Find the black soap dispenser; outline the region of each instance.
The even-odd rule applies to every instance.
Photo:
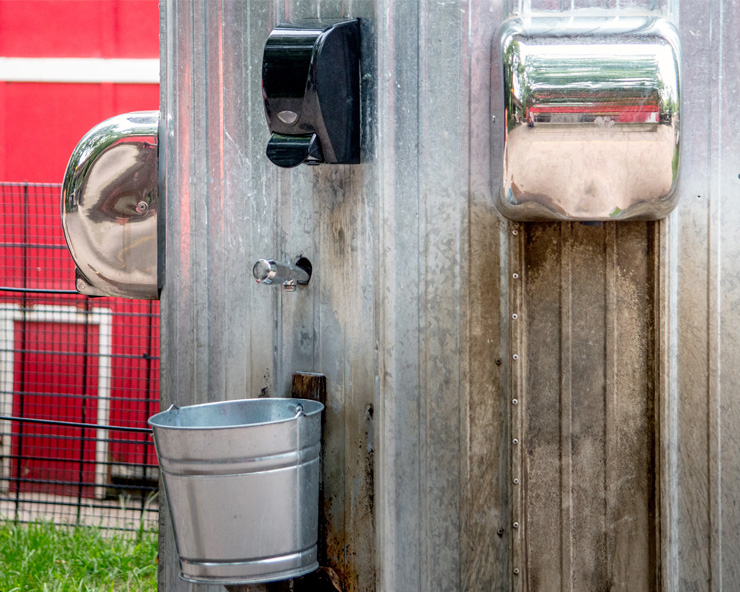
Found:
[[[359,80],[360,32],[359,21],[355,19],[331,23],[317,21],[297,24],[282,24],[272,31],[265,45],[262,74],[264,106],[271,137],[267,146],[267,157],[275,164],[282,167],[292,167],[302,164],[356,164],[360,162],[360,117]]]

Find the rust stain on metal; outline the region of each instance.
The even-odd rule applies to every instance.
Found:
[[[362,557],[373,556],[374,549],[354,549],[352,524],[369,524],[374,530],[374,405],[368,403],[359,422],[365,425],[356,431],[361,435],[356,442],[357,454],[352,457],[357,465],[351,474],[355,475],[356,486],[349,505],[351,514],[344,528],[334,528],[331,518],[335,500],[331,495],[327,495],[323,485],[325,477],[325,453],[322,445],[322,478],[319,490],[319,527],[318,560],[321,567],[313,574],[294,580],[289,590],[322,592],[327,591],[354,592],[358,590],[358,575],[354,567],[358,554]],[[327,400],[327,380],[325,375],[311,372],[297,372],[292,375],[292,397],[316,400],[325,404]],[[361,540],[374,541],[374,532],[365,532]],[[269,588],[270,592],[282,592],[283,588]],[[326,416],[322,428],[326,431]],[[364,564],[364,571],[369,568]]]
[[[322,416],[322,449],[320,457],[321,469],[321,477],[319,487],[319,521],[318,544],[318,561],[321,566],[327,565],[328,557],[332,555],[328,552],[328,519],[329,513],[325,497],[324,486],[325,447],[323,442],[325,438],[326,422],[326,411]],[[327,392],[327,380],[324,374],[310,372],[297,372],[292,375],[291,395],[296,398],[304,398],[319,401],[326,406]]]
[[[357,592],[368,589],[362,585],[363,580],[374,581],[375,563],[358,565],[366,558],[374,558],[374,539],[375,535],[374,504],[375,461],[374,454],[374,409],[372,404],[367,404],[361,418],[357,418],[361,424],[355,431],[360,436],[355,442],[356,454],[347,453],[347,457],[354,466],[351,472],[353,476],[349,496],[346,502],[349,512],[345,529],[341,532],[326,533],[327,565],[335,570],[343,584],[342,592]],[[359,537],[353,531],[353,525],[361,525],[365,532]],[[365,575],[361,578],[357,570],[361,568]],[[327,502],[323,511],[329,512],[329,506]],[[372,579],[368,577],[368,570],[372,570]]]

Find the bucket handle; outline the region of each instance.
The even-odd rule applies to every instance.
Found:
[[[306,416],[306,413],[304,412],[303,405],[299,402],[296,406],[296,413],[295,417],[296,419],[302,416]]]
[[[175,404],[171,404],[169,408],[168,407],[167,412],[180,410],[179,409],[179,407]]]

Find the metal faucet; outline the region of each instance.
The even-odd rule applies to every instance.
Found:
[[[282,285],[286,291],[295,291],[297,285],[307,285],[311,276],[312,267],[308,259],[299,256],[293,264],[287,264],[279,263],[271,259],[260,259],[254,264],[252,272],[258,283],[270,285]]]

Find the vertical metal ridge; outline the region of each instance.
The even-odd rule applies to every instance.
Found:
[[[429,330],[430,294],[426,279],[429,274],[430,252],[428,197],[429,190],[427,178],[424,174],[429,148],[424,141],[428,136],[427,116],[428,98],[423,82],[428,80],[428,50],[426,43],[429,4],[429,0],[420,0],[416,14],[416,69],[418,74],[413,89],[409,89],[416,98],[416,125],[419,132],[418,138],[416,168],[418,192],[416,198],[415,208],[418,213],[416,227],[418,262],[418,283],[420,287],[418,324],[421,337],[420,342],[419,386],[420,390],[419,405],[420,429],[419,472],[419,499],[422,510],[418,526],[422,549],[419,574],[420,592],[433,591],[434,571],[430,568],[434,563],[433,537],[429,535],[431,527],[430,521],[432,514],[432,494],[429,487],[430,458],[430,409],[432,402],[430,390],[430,339]]]
[[[460,0],[459,15],[459,67],[460,107],[457,114],[458,130],[459,161],[457,167],[460,172],[456,188],[460,195],[456,210],[457,223],[455,248],[457,252],[457,264],[453,273],[454,285],[457,297],[453,318],[457,320],[456,340],[458,355],[455,372],[457,376],[457,421],[459,461],[452,468],[456,481],[456,492],[458,509],[456,543],[458,560],[455,576],[456,586],[464,586],[466,568],[465,523],[465,510],[467,503],[465,480],[468,474],[465,466],[469,457],[466,447],[470,378],[466,371],[472,337],[466,322],[472,312],[469,306],[472,285],[466,278],[472,276],[472,262],[469,244],[472,222],[470,218],[471,204],[473,197],[470,145],[471,129],[470,119],[472,98],[472,49],[469,1]]]
[[[512,476],[510,467],[511,425],[508,419],[509,344],[507,319],[509,287],[511,280],[506,223],[491,206],[497,176],[491,163],[496,153],[491,141],[501,128],[502,122],[493,122],[490,99],[499,89],[492,79],[491,44],[495,31],[503,16],[506,0],[496,0],[493,4],[468,0],[468,42],[470,46],[467,113],[468,155],[468,251],[471,281],[468,291],[470,302],[468,313],[471,327],[468,364],[470,372],[467,382],[469,394],[470,441],[475,448],[468,458],[468,465],[472,468],[467,486],[471,496],[466,512],[466,518],[461,524],[466,542],[463,559],[467,572],[461,581],[460,590],[489,590],[493,592],[510,592],[511,560],[509,505]],[[524,477],[519,470],[520,491]]]
[[[273,250],[264,237],[265,230],[275,225],[276,207],[263,207],[262,199],[272,204],[280,202],[281,188],[279,173],[257,157],[263,153],[258,131],[264,120],[263,109],[259,100],[261,93],[255,92],[261,85],[261,75],[254,81],[254,74],[260,72],[262,43],[277,19],[274,3],[246,1],[238,5],[236,18],[232,17],[232,28],[225,30],[230,34],[225,46],[235,45],[241,40],[246,55],[239,68],[235,68],[232,88],[241,90],[247,107],[241,110],[234,105],[229,122],[231,157],[226,173],[228,179],[237,167],[243,170],[246,195],[242,196],[240,208],[232,223],[239,226],[246,219],[248,232],[242,238],[236,231],[231,235],[239,238],[237,244],[240,256],[234,259],[243,261],[250,255],[267,256]],[[245,362],[241,377],[242,389],[251,396],[267,394],[274,395],[278,392],[278,378],[275,371],[277,361],[274,353],[279,335],[274,329],[278,322],[275,305],[270,298],[260,297],[260,287],[247,276],[245,283],[246,296],[238,301],[237,312],[243,315],[252,314],[265,319],[266,326],[259,331],[249,331],[242,345]],[[233,187],[232,192],[239,194],[239,188]],[[240,204],[238,197],[233,203]]]
[[[379,480],[378,486],[381,496],[378,506],[379,540],[388,542],[379,546],[380,588],[391,590],[422,590],[424,543],[420,529],[422,510],[420,461],[425,443],[419,424],[422,401],[421,382],[423,345],[418,277],[422,255],[419,240],[419,211],[420,175],[418,155],[419,125],[418,61],[419,57],[418,6],[393,0],[382,0],[375,4],[378,38],[378,149],[377,176],[381,221],[379,243],[381,250],[379,284],[383,297],[380,303],[382,390],[380,421]],[[407,268],[402,271],[397,268],[397,256],[407,257]]]
[[[474,398],[471,391],[475,381],[471,364],[472,352],[475,347],[473,324],[475,304],[471,287],[466,287],[460,298],[460,307],[468,313],[460,317],[463,334],[470,336],[469,340],[461,339],[461,348],[460,375],[461,389],[460,393],[461,403],[459,412],[461,453],[458,465],[458,472],[460,479],[460,529],[458,534],[460,554],[460,560],[458,568],[458,581],[460,587],[469,587],[472,582],[469,539],[474,537],[470,516],[474,498],[471,489],[474,477],[471,449],[471,427],[470,410],[474,403]],[[471,138],[471,119],[473,111],[472,89],[468,94],[464,103],[467,113],[463,120],[466,131],[465,156],[467,163],[465,179],[468,190],[468,197],[464,202],[465,216],[467,220],[467,233],[461,237],[461,249],[465,251],[464,259],[469,263],[471,276],[474,269],[472,254],[473,226],[472,215],[473,205],[473,177],[472,173],[473,149]],[[473,8],[471,0],[467,0],[462,8],[465,16],[462,28],[464,42],[461,46],[465,49],[468,59],[461,77],[466,81],[466,88],[473,89],[474,73],[470,64],[474,55],[472,18]],[[458,282],[463,283],[458,274]]]
[[[569,535],[563,534],[571,524],[568,517],[572,511],[570,485],[563,480],[564,455],[569,454],[570,445],[562,428],[563,404],[563,380],[568,372],[564,367],[561,355],[567,339],[563,332],[562,320],[568,306],[564,275],[568,273],[567,257],[562,252],[563,230],[560,223],[522,224],[518,226],[524,236],[520,244],[523,267],[521,271],[522,308],[524,312],[522,356],[510,363],[521,366],[512,370],[512,374],[520,376],[519,398],[523,403],[512,407],[512,413],[521,414],[522,432],[519,445],[524,477],[519,523],[524,533],[521,554],[526,564],[526,587],[534,592],[556,581],[562,590],[568,589],[571,574],[564,575],[564,569],[570,569],[571,545]]]
[[[666,254],[666,226],[664,220],[648,223],[646,230],[649,257],[647,269],[647,293],[652,335],[652,342],[646,384],[646,388],[652,399],[652,418],[653,432],[651,456],[652,467],[651,484],[653,492],[650,511],[654,521],[649,530],[651,538],[651,567],[650,582],[658,592],[665,589],[664,542],[663,536],[667,529],[665,513],[666,500],[671,494],[665,488],[670,467],[664,454],[664,447],[669,440],[665,422],[666,418],[665,413],[668,403],[665,390],[667,379],[666,330],[667,313],[669,306],[666,287],[669,272]]]
[[[223,277],[225,230],[224,226],[225,202],[223,175],[223,84],[221,46],[223,21],[220,2],[203,3],[201,37],[208,40],[203,45],[203,73],[204,103],[206,107],[204,138],[206,149],[204,168],[207,172],[202,179],[202,196],[201,208],[206,230],[204,234],[206,248],[197,259],[206,259],[202,278]],[[206,281],[205,307],[209,312],[205,325],[209,338],[207,373],[207,383],[213,401],[224,397],[235,398],[226,389],[228,378],[226,347],[224,341],[212,339],[209,334],[216,332],[227,336],[226,327],[228,287],[216,282]],[[215,72],[215,77],[206,76],[205,72]],[[215,30],[216,34],[211,37],[207,32]],[[202,257],[203,252],[208,256]]]
[[[187,291],[192,293],[193,302],[190,309],[193,332],[192,342],[197,345],[192,348],[192,360],[193,382],[189,388],[196,393],[205,393],[206,401],[212,401],[215,394],[210,388],[211,373],[207,365],[200,362],[209,358],[211,347],[210,315],[206,314],[209,309],[209,276],[210,260],[208,228],[209,218],[208,164],[210,159],[207,140],[209,132],[209,101],[207,84],[208,46],[205,21],[206,5],[205,0],[195,0],[192,7],[189,34],[189,64],[192,71],[188,81],[189,105],[202,105],[201,113],[194,109],[188,109],[183,121],[187,124],[189,133],[196,137],[188,137],[188,182],[191,201],[191,225],[187,229],[187,240],[190,245],[190,274]],[[196,147],[199,140],[203,142],[202,153]]]
[[[572,231],[572,223],[561,223],[560,228],[560,308],[561,339],[560,356],[560,422],[561,436],[560,440],[561,508],[561,591],[566,592],[573,590],[573,461],[572,453],[573,439],[572,346],[572,277],[571,273],[572,257],[571,253]]]
[[[392,352],[396,341],[395,320],[395,293],[397,286],[393,276],[394,241],[393,222],[395,217],[394,190],[396,182],[395,159],[382,159],[381,154],[393,152],[394,76],[393,69],[394,41],[395,34],[392,4],[377,2],[375,9],[375,16],[378,23],[377,62],[377,71],[388,73],[378,77],[378,134],[377,138],[378,154],[377,172],[379,215],[379,271],[378,282],[380,293],[378,316],[379,368],[379,389],[383,394],[377,412],[379,432],[388,436],[378,438],[377,453],[379,470],[376,476],[376,488],[378,504],[376,541],[378,546],[379,566],[377,580],[380,589],[400,589],[397,560],[398,542],[396,511],[395,505],[399,497],[399,474],[396,463],[398,442],[390,425],[395,420],[398,394],[394,388],[395,367]]]
[[[464,73],[469,66],[464,40],[465,15],[463,6],[423,1],[419,7],[419,76],[417,80],[419,99],[419,169],[421,173],[419,198],[421,250],[424,254],[418,279],[423,302],[424,362],[421,390],[424,407],[425,443],[422,486],[426,512],[421,523],[426,550],[426,589],[450,589],[460,585],[461,506],[460,463],[450,463],[442,470],[437,459],[448,457],[458,459],[461,452],[460,426],[462,379],[460,369],[464,354],[460,345],[465,340],[461,304],[469,288],[461,285],[461,274],[469,274],[469,265],[462,235],[470,228],[466,216],[469,195],[466,152],[469,134],[464,107],[468,91]],[[447,38],[445,43],[436,42],[443,36]]]
[[[687,25],[682,30],[683,53],[693,58],[684,60],[683,104],[691,107],[683,121],[681,200],[675,214],[676,227],[671,231],[677,233],[676,266],[677,299],[675,342],[677,408],[677,505],[675,515],[679,581],[709,589],[711,585],[712,524],[710,460],[711,432],[708,383],[709,349],[707,323],[709,319],[709,271],[711,240],[708,236],[710,219],[709,204],[712,169],[712,137],[717,129],[715,71],[716,48],[709,45],[712,14],[718,4],[713,2],[700,8],[693,3],[681,2],[681,21]]]
[[[615,507],[617,493],[615,485],[619,478],[616,463],[619,452],[616,430],[617,424],[616,398],[618,393],[618,375],[617,371],[619,350],[618,341],[618,320],[617,316],[618,302],[617,273],[618,273],[617,252],[618,233],[616,224],[606,224],[605,229],[605,264],[606,268],[605,281],[605,296],[606,304],[605,327],[605,386],[604,390],[605,404],[605,438],[604,459],[605,469],[604,473],[605,505],[606,525],[613,525],[617,522]],[[609,582],[615,582],[614,563],[608,559],[615,556],[616,547],[615,534],[611,528],[607,526],[606,539],[606,554],[607,558],[606,573]]]
[[[654,225],[654,243],[656,247],[656,256],[652,266],[656,284],[653,292],[655,297],[653,307],[656,325],[656,427],[658,440],[656,454],[659,476],[656,480],[659,496],[658,503],[659,519],[656,524],[656,535],[658,548],[659,568],[656,577],[659,590],[671,591],[677,589],[680,576],[678,520],[679,512],[678,457],[679,412],[678,403],[678,364],[676,360],[678,295],[677,279],[678,275],[678,234],[676,230],[676,214]]]
[[[737,499],[740,480],[740,457],[737,444],[740,430],[740,412],[736,395],[740,387],[740,372],[738,340],[740,333],[740,294],[737,288],[740,274],[740,241],[737,236],[740,225],[740,212],[737,207],[737,200],[740,193],[740,122],[739,111],[740,81],[737,76],[740,44],[737,32],[740,27],[740,5],[736,2],[720,3],[721,15],[722,57],[718,79],[717,93],[722,95],[720,102],[722,124],[718,131],[721,137],[717,175],[719,182],[719,190],[716,221],[718,226],[717,279],[716,319],[718,344],[717,351],[718,427],[720,480],[719,484],[720,521],[719,528],[721,563],[718,567],[723,589],[730,591],[740,580],[740,533],[737,527],[740,522],[740,508]]]
[[[719,328],[721,322],[718,316],[721,312],[721,244],[722,157],[723,95],[722,89],[723,69],[723,2],[711,0],[709,4],[709,46],[716,48],[716,59],[712,60],[710,84],[718,88],[710,94],[710,124],[708,133],[709,183],[707,218],[707,348],[708,464],[709,571],[711,592],[723,590],[722,571],[722,405],[720,380],[721,374],[720,361],[721,357]]]

